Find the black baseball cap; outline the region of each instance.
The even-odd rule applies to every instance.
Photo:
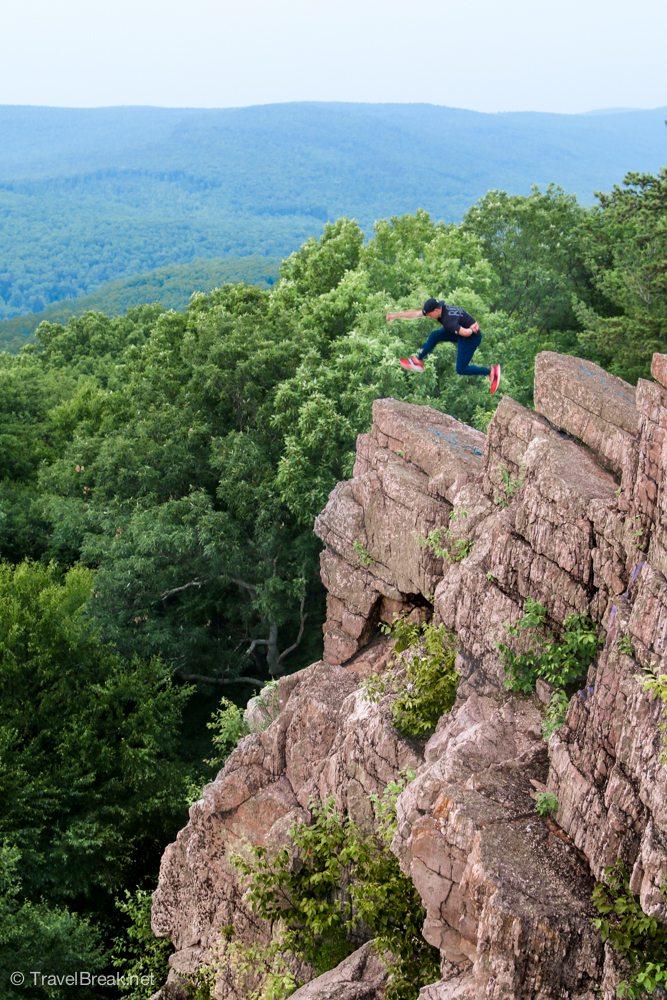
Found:
[[[432,311],[440,306],[440,302],[434,298],[430,297],[425,301],[423,305],[422,310],[423,315],[426,315]]]

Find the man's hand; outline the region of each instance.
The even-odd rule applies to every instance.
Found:
[[[387,312],[386,317],[387,322],[390,322],[396,319],[396,314],[392,313],[388,313]]]
[[[479,326],[478,322],[475,321],[472,325],[470,329],[472,333],[476,333],[479,332]]]

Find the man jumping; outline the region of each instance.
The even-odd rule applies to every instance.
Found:
[[[433,331],[415,355],[400,359],[401,365],[409,371],[424,372],[424,360],[433,350],[437,344],[444,341],[457,344],[456,372],[460,375],[477,376],[487,376],[490,381],[490,393],[495,393],[500,385],[501,369],[499,364],[493,364],[490,368],[471,364],[471,360],[482,339],[478,323],[463,309],[429,297],[421,309],[387,314],[386,318],[388,322],[398,319],[415,319],[427,316],[438,321],[442,328]]]

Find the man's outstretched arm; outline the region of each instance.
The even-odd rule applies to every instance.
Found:
[[[411,319],[422,318],[423,314],[422,310],[410,310],[386,314],[386,320],[390,322],[397,319]]]

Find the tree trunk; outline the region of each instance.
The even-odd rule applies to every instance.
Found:
[[[284,673],[284,668],[278,650],[278,626],[274,623],[270,623],[267,645],[267,664],[270,675],[274,678],[280,676]]]

